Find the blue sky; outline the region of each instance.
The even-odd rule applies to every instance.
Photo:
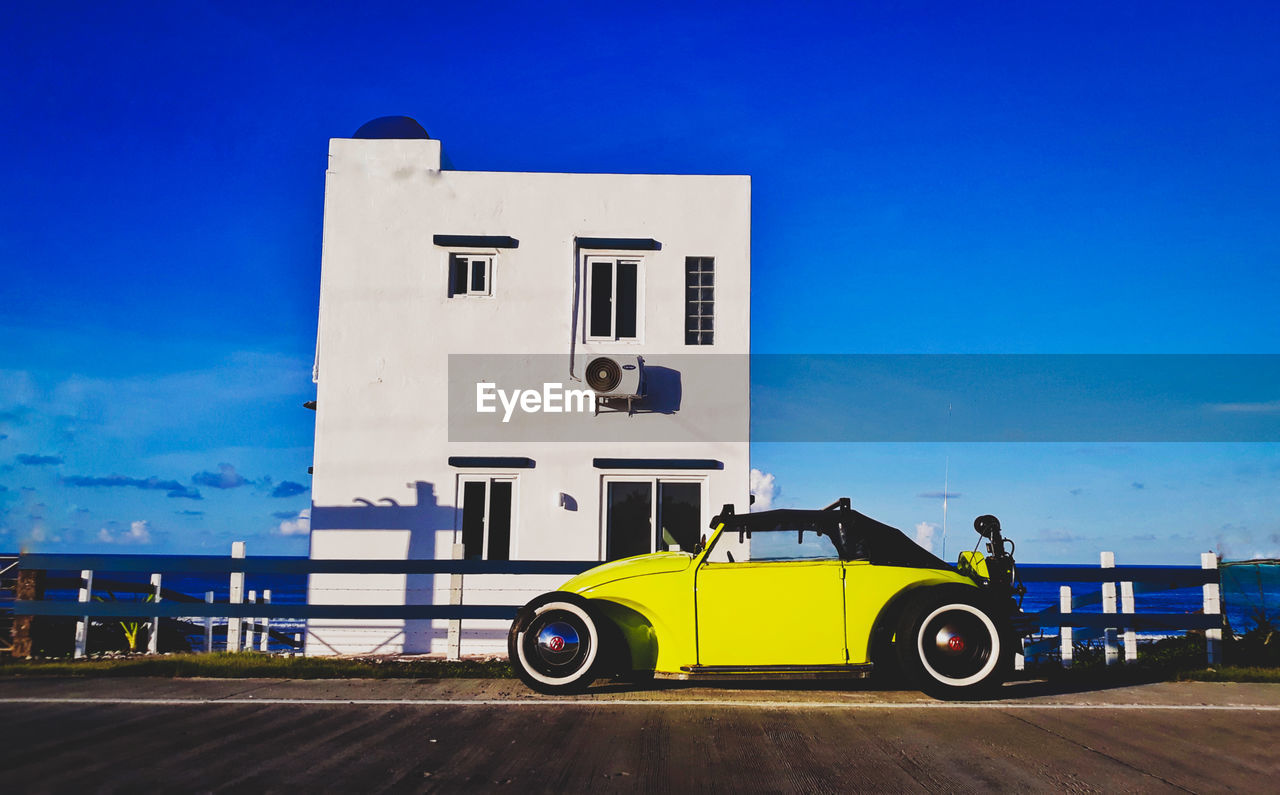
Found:
[[[221,552],[237,537],[258,553],[304,553],[312,415],[299,405],[310,398],[326,144],[379,115],[410,114],[441,140],[459,169],[750,174],[753,178],[753,351],[768,353],[1280,353],[1280,224],[1279,6],[1171,4],[734,4],[283,4],[29,4],[11,9],[0,32],[4,173],[0,213],[0,548]],[[1280,551],[1280,448],[1273,442],[1189,443],[756,443],[752,464],[775,479],[775,504],[821,505],[844,493],[874,516],[907,529],[941,523],[943,468],[949,472],[949,530],[965,532],[974,514],[998,513],[1027,561],[1088,561],[1113,548],[1122,562],[1191,562],[1205,548],[1237,556]],[[1252,398],[1264,419],[1276,416],[1280,394]]]

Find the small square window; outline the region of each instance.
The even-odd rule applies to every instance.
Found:
[[[487,296],[492,294],[492,275],[493,257],[489,255],[451,254],[449,272],[449,293],[450,297],[469,296]]]

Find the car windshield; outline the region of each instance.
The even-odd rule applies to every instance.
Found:
[[[829,535],[811,528],[776,527],[771,529],[750,531],[728,528],[720,535],[708,558],[712,562],[749,562],[824,560],[838,560],[840,556],[837,548]]]
[[[836,560],[840,557],[837,549],[829,536],[813,531],[773,531],[769,532],[754,532],[749,540],[750,560],[761,561],[810,560]]]
[[[951,568],[900,531],[842,505],[837,509],[810,510],[778,509],[734,516],[731,511],[715,518],[717,522],[723,521],[725,526],[708,558],[708,562],[755,560],[815,560],[843,558],[850,561],[867,561],[876,565],[947,569]]]

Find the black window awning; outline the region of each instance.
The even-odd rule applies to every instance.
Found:
[[[623,250],[654,251],[661,249],[661,243],[651,238],[625,238],[579,237],[575,239],[579,249]]]
[[[509,236],[459,235],[433,235],[433,242],[435,246],[458,248],[518,248],[519,240]]]
[[[448,458],[449,466],[460,468],[520,469],[531,469],[535,467],[535,463],[533,459],[525,457],[494,457],[472,456],[452,456]]]
[[[593,466],[598,469],[668,469],[691,470],[724,470],[723,462],[713,459],[653,458],[593,458]]]

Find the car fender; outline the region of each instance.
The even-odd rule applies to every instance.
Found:
[[[589,614],[600,632],[601,651],[605,656],[604,667],[612,673],[625,673],[631,671],[654,671],[657,662],[658,634],[651,619],[640,610],[610,599],[589,598],[567,590],[543,593],[518,609],[513,623],[519,623],[529,618],[538,607],[551,601],[563,601],[578,605]]]
[[[621,603],[607,599],[589,599],[593,615],[599,617],[602,631],[608,635],[610,665],[617,673],[640,672],[653,672],[657,666],[658,634],[651,619],[641,611]]]
[[[982,590],[975,584],[946,581],[929,580],[915,583],[901,589],[886,601],[875,618],[868,641],[868,659],[873,663],[883,663],[894,641],[894,634],[899,618],[908,606],[923,598],[945,598],[949,592],[960,592],[972,597],[976,594],[981,594]],[[998,616],[998,612],[992,609],[993,616]]]
[[[678,672],[681,666],[696,662],[693,569],[662,573],[609,582],[583,591],[582,596],[599,605],[626,640],[636,666],[634,670]]]
[[[564,601],[578,605],[592,614],[592,618],[598,618],[594,615],[592,606],[589,600],[576,593],[558,590],[544,593],[536,597],[517,609],[513,624],[528,617],[540,606],[552,601]]]
[[[994,621],[1003,641],[1019,649],[1020,637],[1011,624],[1008,612],[983,588],[975,584],[948,582],[922,582],[901,591],[887,602],[876,618],[871,635],[869,653],[874,658],[883,654],[895,640],[893,636],[899,618],[907,607],[923,599],[943,600],[952,594],[962,594],[971,599],[977,599]]]

